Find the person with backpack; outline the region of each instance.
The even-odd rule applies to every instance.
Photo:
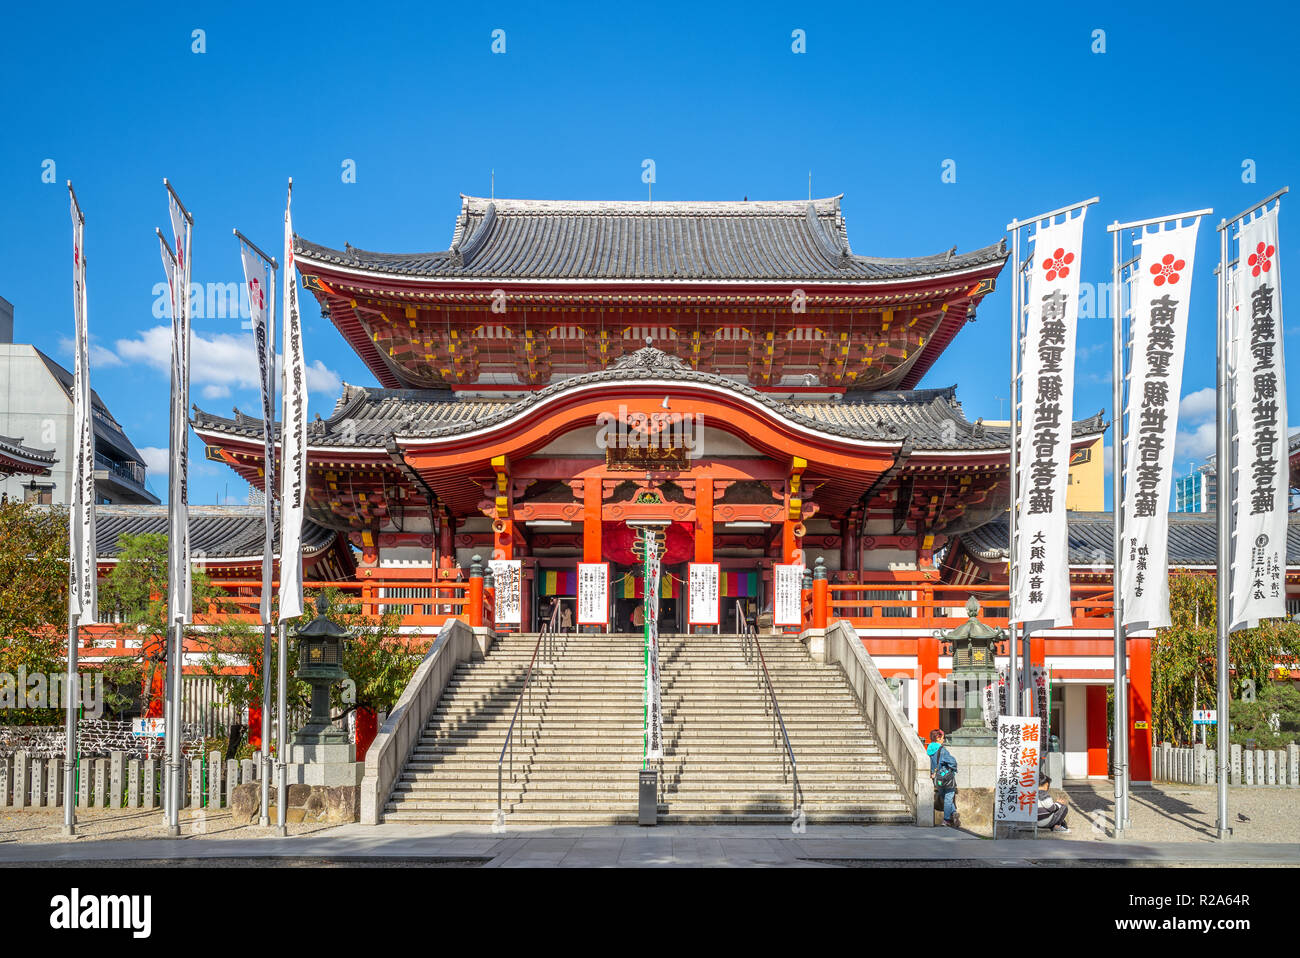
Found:
[[[950,751],[944,745],[945,736],[942,730],[931,730],[927,751],[931,764],[931,775],[935,788],[936,808],[941,802],[944,815],[944,824],[949,827],[960,827],[960,817],[955,806],[957,761]]]

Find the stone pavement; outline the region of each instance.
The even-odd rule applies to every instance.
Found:
[[[796,836],[788,826],[521,826],[495,835],[488,825],[445,825],[315,826],[280,840],[255,827],[229,827],[213,819],[207,832],[176,839],[157,837],[158,814],[149,814],[145,832],[134,831],[122,820],[88,823],[84,837],[68,840],[57,836],[56,821],[44,822],[39,812],[14,812],[0,817],[0,866],[58,862],[62,864],[172,860],[238,863],[299,860],[391,862],[408,867],[414,860],[481,859],[486,867],[827,867],[870,864],[1055,865],[1266,865],[1300,867],[1300,789],[1235,789],[1229,794],[1235,829],[1233,840],[1222,844],[1213,838],[1215,790],[1177,786],[1135,790],[1132,801],[1133,828],[1122,843],[1108,835],[1109,784],[1095,783],[1067,789],[1080,819],[1071,832],[1032,839],[990,841],[959,830],[902,826],[811,826]]]

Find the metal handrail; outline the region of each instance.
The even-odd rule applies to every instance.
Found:
[[[555,643],[559,619],[560,605],[557,601],[550,615],[543,624],[525,675],[524,682],[498,761],[498,800],[497,805],[498,821],[503,813],[503,769],[508,754],[511,780],[515,779],[513,768],[513,734],[527,696],[530,713],[532,711],[531,688],[531,678],[539,653],[544,653],[545,660],[553,662],[555,655]]]
[[[787,778],[786,764],[788,760],[792,785],[792,817],[798,818],[804,802],[804,795],[798,779],[797,764],[770,677],[755,627],[748,619],[738,602],[736,612],[736,631],[740,638],[746,663],[755,665],[757,684],[765,691],[764,712],[773,716],[773,738],[775,743],[784,745],[782,756],[782,768],[783,780]]]

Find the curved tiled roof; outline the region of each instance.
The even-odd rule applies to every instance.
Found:
[[[25,446],[19,438],[0,436],[0,459],[13,463],[15,467],[26,473],[48,475],[51,467],[57,460],[54,450],[43,450]],[[6,473],[6,467],[0,461],[0,477]]]
[[[265,524],[263,506],[214,506],[190,505],[189,510],[191,549],[194,554],[202,553],[208,560],[230,560],[238,558],[258,558],[262,557]],[[168,531],[168,506],[96,506],[96,545],[99,561],[112,560],[117,556],[119,537],[124,534],[156,533],[166,535]],[[303,524],[302,550],[304,555],[310,556],[328,548],[339,534],[306,519]],[[273,541],[278,556],[279,527],[278,520]]]
[[[1169,518],[1169,566],[1217,566],[1217,516],[1211,513],[1170,513]],[[1112,564],[1113,520],[1111,512],[1072,512],[1068,514],[1069,528],[1068,548],[1070,565],[1108,565]],[[1005,514],[961,536],[963,547],[974,556],[985,561],[1006,561],[1008,553],[1008,519]],[[1287,556],[1288,565],[1300,565],[1300,514],[1289,517]]]
[[[650,345],[620,358],[604,369],[563,380],[516,400],[461,399],[449,391],[382,389],[346,385],[330,419],[309,423],[308,438],[311,446],[384,446],[391,435],[417,439],[451,436],[504,422],[552,396],[584,385],[625,382],[687,382],[724,388],[761,405],[796,425],[850,439],[888,443],[910,440],[914,451],[1007,449],[1008,430],[988,428],[966,420],[955,397],[955,388],[874,392],[862,398],[782,401],[721,375],[698,371]],[[238,412],[232,420],[195,409],[194,427],[259,440],[262,435],[262,421]],[[1106,427],[1101,413],[1074,425],[1075,437],[1100,433]]]
[[[364,251],[348,245],[339,251],[295,237],[295,251],[309,268],[311,262],[403,277],[487,279],[609,279],[679,281],[734,280],[880,282],[947,274],[1002,263],[1007,255],[1004,241],[962,255],[952,251],[930,256],[903,258],[864,257],[851,252],[839,196],[809,201],[750,202],[568,201],[489,199],[464,195],[449,250],[426,253],[393,254]]]

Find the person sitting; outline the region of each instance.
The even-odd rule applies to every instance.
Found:
[[[945,736],[942,730],[936,729],[931,731],[927,750],[931,763],[931,775],[935,788],[935,803],[937,808],[942,802],[945,826],[960,827],[960,817],[955,808],[957,760],[944,746]]]
[[[1045,770],[1040,774],[1040,782],[1038,796],[1038,813],[1037,824],[1039,829],[1069,833],[1070,829],[1064,822],[1068,812],[1068,807],[1064,801],[1058,802],[1050,795],[1050,781]]]

